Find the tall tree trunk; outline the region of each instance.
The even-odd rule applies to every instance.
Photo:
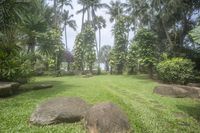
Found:
[[[65,41],[66,45],[65,46],[67,51],[68,47],[67,44],[68,46],[67,39],[67,26],[65,24]]]
[[[101,46],[101,29],[99,27],[99,42],[98,55],[98,74],[102,73],[100,71],[100,56],[99,58],[100,54],[99,56],[100,52]]]
[[[163,28],[166,35],[167,39],[169,42],[171,50],[173,49],[173,44],[171,40],[170,36],[168,32],[163,19],[161,18]]]
[[[70,62],[68,62],[67,65],[67,70],[69,73],[70,69]]]
[[[149,65],[148,70],[149,68],[149,76],[152,80],[153,78],[153,65],[151,65],[153,64]]]
[[[164,31],[166,35],[167,39],[169,42],[171,50],[173,49],[173,44],[170,37],[166,27],[163,19],[161,15],[160,13],[160,16],[160,17]],[[159,11],[161,14],[162,9],[161,5],[161,1],[159,0]]]
[[[109,61],[105,61],[105,68],[106,72],[109,72]]]
[[[99,49],[98,53],[100,53],[101,45],[101,29],[99,27]]]
[[[96,33],[95,31],[95,33],[95,42],[96,48],[97,60],[98,66],[98,70],[100,70],[100,66],[99,53],[100,48],[98,48],[97,40]],[[92,10],[92,23],[94,30],[95,30],[95,26],[94,19],[96,16],[94,8],[92,6],[91,12]],[[100,74],[100,71],[99,72]]]
[[[83,11],[82,18],[81,31],[83,31],[84,19],[85,15],[85,11]],[[85,8],[84,4],[83,6],[83,10]]]
[[[127,36],[127,41],[126,50],[127,50],[126,53],[128,51],[129,43],[129,39],[130,31],[128,27]]]
[[[90,8],[88,8],[87,11],[87,18],[89,22],[90,20]]]
[[[53,6],[54,10],[54,15],[55,13],[54,19],[54,23],[56,27],[58,26],[57,19],[57,0],[54,0],[54,8]]]
[[[35,41],[35,37],[30,37],[29,40],[28,52],[27,53],[35,54],[35,48],[36,42]]]

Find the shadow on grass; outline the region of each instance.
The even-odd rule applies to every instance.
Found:
[[[5,98],[12,98],[23,94],[25,93],[27,94],[23,96],[27,96],[29,98],[34,99],[38,99],[48,97],[50,97],[59,93],[61,93],[67,90],[75,89],[77,87],[81,87],[79,86],[68,84],[67,84],[63,81],[40,81],[36,82],[32,82],[27,84],[26,89],[17,89],[19,90],[12,95],[13,96],[7,97]],[[35,89],[32,89],[31,86],[37,85],[40,84],[50,84],[54,86],[50,88]]]
[[[190,116],[197,120],[199,123],[200,121],[200,104],[196,104],[195,106],[181,105],[177,105],[177,108],[188,114]]]

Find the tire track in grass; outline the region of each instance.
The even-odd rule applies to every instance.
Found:
[[[174,125],[174,119],[170,119],[170,117],[167,117],[171,114],[170,113],[168,110],[164,110],[159,108],[155,108],[154,104],[150,103],[149,100],[147,100],[143,98],[137,94],[131,92],[126,90],[128,92],[126,93],[121,93],[126,91],[123,90],[122,92],[121,89],[115,86],[111,85],[109,85],[106,89],[111,93],[121,99],[120,105],[126,105],[126,108],[124,108],[129,115],[130,118],[131,115],[131,123],[135,125],[132,125],[133,128],[136,129],[136,132],[161,133],[159,132],[165,133],[172,132],[176,132],[177,128],[175,129],[173,129]]]

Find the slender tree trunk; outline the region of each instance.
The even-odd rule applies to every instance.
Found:
[[[98,53],[100,53],[101,45],[101,29],[99,27],[99,49]]]
[[[107,60],[105,63],[105,68],[106,72],[109,72],[109,62]]]
[[[100,54],[99,56],[100,52],[101,46],[101,29],[99,27],[99,42],[98,55],[98,74],[102,73],[100,71],[100,56],[99,58]]]
[[[67,65],[67,70],[69,73],[70,69],[70,62],[68,62]]]
[[[130,31],[128,27],[127,36],[127,42],[126,51],[127,49],[126,53],[128,50],[127,48],[129,47],[129,39]]]
[[[67,26],[65,24],[65,38],[66,46],[65,46],[67,51],[68,47],[67,44],[68,46],[67,39]]]
[[[100,48],[98,48],[97,40],[96,33],[95,31],[95,38],[96,51],[97,57],[98,68],[98,72],[100,75],[100,70],[99,72],[100,68],[100,64],[99,55]],[[92,23],[94,30],[95,30],[95,26],[94,19],[96,17],[95,12],[93,6],[91,10],[92,10]]]
[[[171,49],[173,48],[173,44],[170,37],[164,22],[163,18],[160,16],[160,17],[164,31],[166,35],[167,39],[169,42]],[[161,13],[162,10],[161,5],[161,1],[159,1],[159,12]]]
[[[35,48],[36,42],[35,41],[35,37],[30,37],[29,41],[28,52],[26,53],[29,53],[34,54],[35,52]]]
[[[162,18],[161,17],[162,25],[164,30],[168,41],[169,41],[170,47],[172,50],[173,48],[173,44],[170,37],[165,25],[165,24]]]
[[[83,11],[82,18],[82,19],[81,31],[83,31],[84,19],[85,15],[85,11]],[[83,6],[83,10],[85,8],[84,4]]]
[[[87,11],[87,17],[89,18],[87,18],[89,22],[90,20],[90,8],[88,8]]]
[[[54,15],[55,13],[54,19],[54,23],[56,27],[58,26],[57,21],[57,0],[54,0]]]
[[[95,12],[92,6],[92,22],[94,30],[95,30],[95,26],[94,19],[96,17]],[[95,33],[95,39],[96,49],[97,54],[98,56],[99,52],[97,41],[96,32]]]

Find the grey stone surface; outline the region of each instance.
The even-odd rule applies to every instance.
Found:
[[[160,94],[160,95],[173,97],[178,98],[182,98],[186,97],[193,98],[200,98],[200,88],[196,87],[187,86],[179,85],[160,85],[154,88],[154,93]]]
[[[13,82],[0,82],[0,97],[5,97],[13,95],[16,91],[17,93],[18,87],[21,85],[19,83]]]
[[[69,123],[77,122],[81,120],[84,116],[86,112],[89,108],[89,105],[83,100],[79,98],[68,98],[60,97],[62,98],[57,98],[49,100],[45,102],[38,106],[31,116],[30,121],[30,123],[37,125],[44,125],[55,124],[64,122]]]
[[[130,127],[127,116],[123,113],[121,109],[115,105],[109,102],[105,102],[107,103],[101,103],[96,105],[91,108],[90,108],[85,117],[85,125],[89,133],[129,133],[130,131]]]

